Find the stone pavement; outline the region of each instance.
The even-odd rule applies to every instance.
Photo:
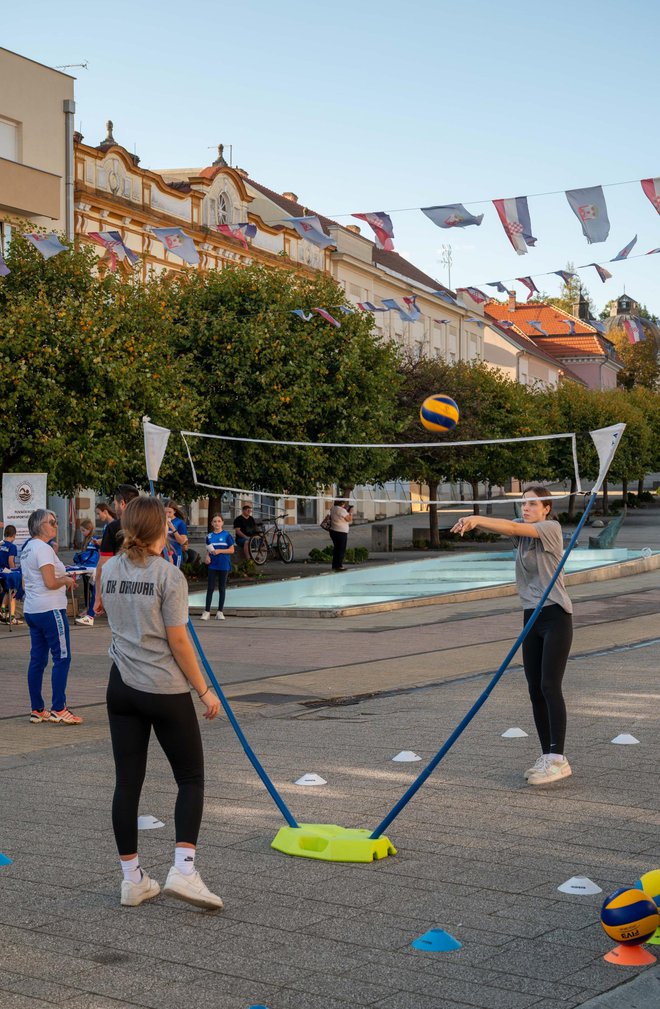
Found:
[[[575,588],[576,639],[567,675],[570,757],[575,774],[554,788],[531,790],[520,776],[537,754],[522,671],[512,668],[440,767],[387,832],[400,853],[371,865],[341,865],[287,857],[269,848],[282,819],[253,772],[226,721],[201,722],[207,762],[207,802],[198,858],[201,872],[227,903],[223,914],[200,912],[165,897],[133,910],[118,905],[119,877],[110,824],[112,764],[102,699],[108,662],[106,628],[74,628],[70,700],[85,716],[84,727],[32,726],[25,720],[24,675],[29,641],[24,633],[5,633],[0,651],[0,849],[15,860],[0,871],[0,1009],[129,1009],[245,1009],[257,1003],[272,1009],[557,1009],[562,1008],[649,1009],[657,1004],[660,970],[627,970],[607,965],[601,956],[611,945],[597,922],[601,898],[561,895],[556,886],[573,875],[590,875],[607,893],[660,865],[660,781],[654,771],[659,756],[660,572]],[[331,621],[259,619],[201,626],[202,642],[235,704],[246,733],[299,821],[374,827],[423,766],[391,763],[391,756],[405,748],[430,758],[482,690],[521,625],[515,599],[507,598]],[[172,857],[174,786],[165,760],[154,747],[140,812],[162,818],[165,828],[141,834],[141,861],[162,883]],[[412,950],[410,941],[432,927],[445,928],[464,944],[455,954],[433,954]],[[329,784],[305,790],[292,783],[308,770],[321,774]],[[609,742],[618,732],[633,732],[642,745],[618,747]],[[530,737],[505,741],[500,733],[516,724]]]

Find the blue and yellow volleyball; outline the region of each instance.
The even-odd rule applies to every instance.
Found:
[[[601,924],[607,935],[617,943],[623,945],[639,945],[651,938],[660,923],[660,914],[653,900],[637,888],[622,888],[607,896],[601,910]]]
[[[426,397],[420,409],[420,421],[427,430],[438,433],[445,433],[450,431],[459,423],[459,410],[455,401],[446,395],[439,394]]]
[[[636,889],[643,891],[646,896],[652,900],[660,910],[660,869],[654,869],[643,874],[634,884]]]

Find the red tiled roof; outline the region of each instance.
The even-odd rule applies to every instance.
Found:
[[[568,367],[563,362],[558,355],[554,355],[549,352],[545,343],[542,347],[514,328],[501,328],[495,320],[486,318],[486,322],[494,330],[504,336],[525,352],[556,367],[558,363],[563,374],[573,381],[586,386],[587,383]]]
[[[537,302],[521,304],[517,303],[512,311],[507,304],[493,301],[484,306],[486,313],[498,321],[511,321],[522,334],[528,337],[545,351],[554,357],[612,357],[611,344],[586,322],[557,308]],[[529,320],[537,321],[549,336],[545,337],[529,324]],[[563,319],[574,322],[575,334],[569,334]]]
[[[435,290],[441,290],[454,295],[449,289],[445,287],[435,279],[426,274],[396,252],[390,252],[378,249],[374,243],[373,248],[372,259],[375,265],[380,265],[413,281],[422,284]]]

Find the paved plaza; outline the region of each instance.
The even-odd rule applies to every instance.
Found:
[[[568,753],[575,775],[553,787],[533,790],[520,777],[538,753],[519,657],[452,751],[388,831],[399,854],[368,865],[336,864],[283,856],[269,845],[283,821],[243,754],[228,722],[201,723],[207,763],[207,800],[198,861],[204,880],[226,900],[224,913],[199,912],[164,896],[133,910],[118,906],[120,876],[110,824],[113,769],[103,701],[107,667],[108,627],[73,628],[69,702],[86,720],[80,729],[26,722],[25,672],[29,642],[26,631],[4,632],[0,658],[0,849],[15,861],[0,870],[0,1009],[36,1009],[56,1005],[69,1009],[246,1009],[257,1004],[272,1009],[560,1009],[649,1009],[659,1003],[660,969],[618,969],[601,958],[612,945],[597,921],[603,894],[583,898],[558,892],[557,887],[573,875],[589,876],[606,894],[660,864],[660,782],[656,771],[660,725],[660,571],[574,587],[576,635],[566,679],[569,714]],[[255,618],[201,625],[200,638],[257,752],[299,821],[374,828],[424,764],[394,764],[390,758],[406,748],[429,760],[475,700],[520,630],[520,613],[513,597],[332,620]],[[164,828],[140,833],[141,862],[162,884],[172,859],[174,782],[159,748],[153,747],[141,811],[163,820]],[[455,953],[428,953],[413,949],[410,942],[431,928],[444,928],[463,944]],[[306,771],[320,774],[328,784],[306,789],[292,783]],[[618,733],[633,733],[640,745],[611,745]],[[645,529],[645,545],[658,548],[657,526]],[[504,740],[503,731],[516,725],[530,736]]]

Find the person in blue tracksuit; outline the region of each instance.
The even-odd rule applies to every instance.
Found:
[[[4,589],[0,614],[0,621],[14,625],[23,624],[22,620],[15,615],[15,601],[23,597],[20,567],[17,561],[18,551],[15,541],[17,533],[15,526],[7,525],[5,529],[4,539],[0,543],[0,586]]]
[[[234,552],[235,542],[231,534],[225,531],[223,519],[220,514],[215,514],[212,519],[212,532],[206,536],[207,552],[205,562],[208,566],[208,582],[205,609],[201,616],[201,620],[209,620],[211,606],[216,583],[219,591],[219,601],[216,619],[221,620],[225,619],[223,611],[224,607],[227,579],[232,566],[231,556]]]
[[[172,556],[172,562],[175,566],[180,568],[183,561],[183,555],[188,546],[188,532],[183,512],[179,505],[170,499],[165,508],[168,536],[167,541],[168,551]]]
[[[44,509],[36,509],[28,518],[28,529],[30,536],[21,553],[21,565],[25,592],[24,615],[30,631],[31,647],[28,675],[28,685],[31,703],[30,723],[51,722],[69,725],[80,724],[83,720],[68,709],[66,701],[66,686],[71,659],[66,589],[75,584],[75,579],[67,574],[64,566],[49,543],[57,530],[57,521],[53,513]],[[50,709],[46,707],[42,693],[43,677],[50,652],[52,656],[52,699]]]

